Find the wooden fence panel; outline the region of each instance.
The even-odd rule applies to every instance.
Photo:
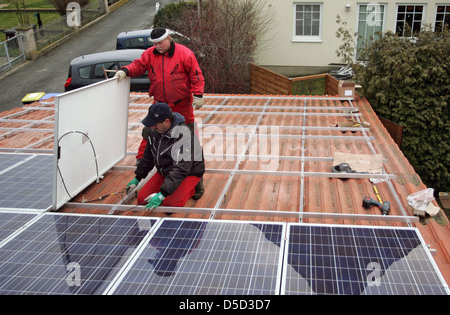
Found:
[[[400,125],[382,117],[378,116],[378,117],[383,125],[391,136],[396,144],[397,144],[400,149],[401,147],[403,135],[403,127]]]
[[[252,94],[263,94],[286,95],[291,95],[293,90],[293,82],[321,78],[325,78],[325,95],[338,95],[338,83],[340,82],[329,74],[320,74],[302,77],[290,78],[274,72],[252,63],[249,64],[250,76],[250,88]]]
[[[286,95],[292,94],[292,83],[290,79],[284,76],[263,68],[252,63],[250,63],[251,92],[253,94],[273,94],[277,95],[281,94]]]
[[[325,94],[330,95],[338,95],[338,87],[339,81],[335,78],[332,76],[327,74],[326,78],[325,87]]]

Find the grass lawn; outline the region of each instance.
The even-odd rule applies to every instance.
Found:
[[[293,82],[292,93],[294,95],[324,95],[325,93],[325,78],[319,78],[315,79],[312,79],[303,81],[299,81]]]
[[[0,29],[8,29],[19,25],[19,21],[15,12],[0,12]],[[26,9],[39,8],[48,8],[53,9],[53,6],[46,0],[26,0]],[[60,16],[58,13],[42,12],[40,14],[42,21],[44,25],[50,21],[60,18]],[[37,18],[34,16],[36,12],[29,12],[29,19],[30,23],[37,25]],[[6,39],[5,33],[0,32],[0,42]],[[14,9],[15,7],[11,4],[8,5],[1,8],[5,9]],[[10,2],[7,0],[1,0],[0,4],[6,4]]]
[[[20,24],[18,19],[15,13],[9,12],[0,12],[0,28],[8,29],[16,26]],[[60,18],[59,13],[41,12],[40,15],[43,25],[49,22]],[[36,13],[29,13],[29,19],[30,23],[37,25],[37,18],[33,15]],[[6,39],[5,33],[0,32],[0,42]]]
[[[16,26],[20,24],[15,12],[0,12],[0,29],[8,29]],[[54,9],[54,7],[46,0],[26,0],[26,9],[41,8],[45,8]],[[56,20],[61,18],[59,14],[55,11],[56,12],[40,12],[40,16],[44,26],[51,21]],[[30,23],[37,25],[37,18],[34,16],[37,12],[29,12],[29,19]],[[0,4],[9,4],[6,6],[2,7],[2,9],[15,9],[15,7],[6,0],[0,0]],[[0,30],[0,41],[4,41],[6,38],[5,34]],[[90,3],[98,2],[100,0],[90,0]]]
[[[53,6],[46,0],[27,0],[26,3],[26,8],[53,8]],[[2,8],[10,9],[14,9],[15,7],[11,4]],[[1,2],[0,0],[0,4],[6,4],[10,2],[7,0],[2,0]]]

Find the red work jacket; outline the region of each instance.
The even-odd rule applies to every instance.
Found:
[[[204,78],[201,70],[193,52],[183,45],[172,42],[171,48],[165,54],[161,54],[156,51],[154,47],[149,48],[142,54],[141,58],[135,60],[129,65],[125,67],[128,71],[128,76],[133,77],[143,75],[147,70],[150,83],[149,95],[154,97],[155,102],[163,102],[168,104],[171,108],[173,112],[177,112],[185,117],[186,123],[190,123],[194,121],[194,117],[192,105],[192,94],[197,95],[203,95],[204,91]]]

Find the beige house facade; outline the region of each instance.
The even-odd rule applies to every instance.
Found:
[[[380,31],[385,32],[390,31],[398,33],[402,36],[413,37],[413,32],[419,31],[426,25],[431,25],[433,30],[438,31],[444,25],[450,26],[450,1],[433,1],[403,0],[378,2],[347,0],[299,1],[287,0],[268,0],[268,7],[272,12],[272,26],[260,46],[256,59],[257,64],[286,76],[295,76],[313,74],[326,72],[330,68],[330,64],[342,63],[341,58],[337,56],[336,51],[343,42],[335,35],[339,26],[336,21],[338,15],[347,23],[347,27],[352,33],[358,32],[360,38],[356,44],[361,45],[364,40],[369,38]],[[407,23],[410,27],[409,31],[404,27]]]

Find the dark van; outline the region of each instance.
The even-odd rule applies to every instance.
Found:
[[[136,30],[132,31],[122,32],[117,36],[116,48],[117,50],[126,49],[145,49],[149,48],[153,46],[153,44],[150,39],[150,35],[153,29],[144,29],[142,30]],[[181,34],[171,30],[169,30],[169,35],[173,38],[175,42],[186,45],[189,41],[189,39]]]
[[[104,70],[117,70],[129,64],[136,59],[140,58],[144,50],[140,49],[127,49],[123,50],[116,50],[83,55],[73,59],[70,63],[68,77],[65,84],[65,91],[69,91],[101,81],[114,76],[115,72],[105,72]],[[130,91],[143,92],[148,92],[150,85],[147,72],[143,76],[131,78]]]

